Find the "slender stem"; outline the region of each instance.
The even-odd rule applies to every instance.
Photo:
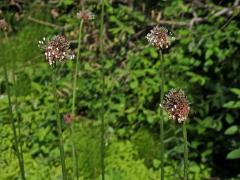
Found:
[[[76,61],[74,74],[73,89],[72,106],[72,114],[75,119],[75,111],[76,93],[76,86],[77,82],[78,70],[80,55],[80,51],[82,35],[83,24],[83,20],[81,20],[79,29],[79,33],[77,53],[77,57]],[[70,126],[71,132],[72,148],[73,166],[73,170],[75,177],[76,175],[77,180],[79,179],[78,166],[78,158],[76,148],[75,149],[74,136],[75,132],[74,127],[74,121],[73,121]]]
[[[17,135],[16,128],[13,119],[13,113],[12,108],[11,95],[8,78],[8,74],[6,64],[4,64],[4,71],[7,89],[8,94],[9,110],[10,119],[12,126],[15,142],[15,146],[17,154],[19,161],[20,169],[22,178],[23,180],[27,179],[25,177],[24,162],[23,158],[22,147],[20,139],[21,136],[20,131],[20,123],[18,107],[17,96],[17,94],[15,99],[17,115],[18,125],[18,137]],[[13,80],[14,84],[16,84],[15,77],[15,66],[12,69],[13,76]],[[7,33],[5,31],[4,36],[5,34],[5,39],[9,42]],[[14,60],[13,62],[15,62]],[[13,64],[15,65],[15,63]]]
[[[57,126],[59,142],[60,157],[61,159],[62,172],[63,180],[67,180],[67,175],[65,163],[65,159],[63,143],[62,136],[62,124],[60,116],[59,107],[58,97],[57,92],[56,81],[56,70],[54,67],[52,70],[52,81],[54,97],[55,107],[56,118],[57,122]]]
[[[160,153],[161,167],[160,165],[161,173],[161,180],[164,180],[164,121],[163,110],[160,106],[160,136],[161,145],[160,149]],[[160,90],[160,103],[164,102],[163,101],[164,95],[164,82],[165,84],[164,79],[164,60],[162,50],[159,51],[160,57],[161,62],[160,60],[161,65],[160,70],[161,83]]]
[[[15,88],[15,107],[17,115],[18,132],[19,144],[19,150],[21,161],[21,165],[24,172],[25,167],[24,169],[24,161],[22,148],[21,133],[21,117],[18,105],[18,95],[16,91],[16,86]],[[15,86],[16,84],[16,76],[15,78],[16,74],[15,70],[17,67],[16,68],[16,63],[17,62],[13,61],[13,66],[12,70],[13,82]]]
[[[188,180],[188,149],[187,134],[186,121],[184,121],[183,124],[183,131],[184,147],[184,180]]]
[[[100,151],[101,155],[101,176],[102,180],[105,180],[105,165],[104,161],[105,153],[105,138],[104,140],[105,132],[105,110],[104,106],[105,96],[105,80],[104,69],[105,71],[104,64],[104,53],[103,49],[104,43],[103,45],[104,37],[104,0],[102,0],[101,3],[101,14],[100,31],[100,53],[102,64],[102,96],[101,113],[101,153]]]
[[[4,64],[3,67],[4,71],[4,75],[6,83],[7,92],[8,98],[8,102],[9,120],[11,124],[14,137],[14,144],[18,159],[20,167],[21,175],[22,179],[24,180],[26,179],[25,176],[24,168],[21,157],[19,150],[19,142],[18,140],[16,127],[14,123],[13,111],[12,110],[11,94],[9,84],[8,78],[8,74],[6,64]]]
[[[19,151],[21,159],[21,163],[23,171],[25,172],[24,169],[25,169],[24,166],[24,161],[22,148],[21,133],[21,115],[19,110],[18,101],[18,94],[16,90],[17,90],[16,86],[15,87],[15,107],[17,115],[18,132],[19,144]],[[15,72],[16,68],[17,70],[16,62],[13,57],[11,57],[12,63],[13,68],[12,69],[13,84],[16,85],[16,70]],[[6,35],[5,35],[6,37],[8,36]]]

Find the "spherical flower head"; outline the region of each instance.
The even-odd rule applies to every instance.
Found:
[[[148,33],[146,37],[150,44],[159,49],[165,49],[169,48],[169,45],[170,47],[172,41],[175,39],[171,34],[171,32],[170,32],[164,27],[155,26],[150,32],[151,33]]]
[[[49,65],[51,66],[56,64],[56,62],[62,62],[68,59],[72,59],[75,57],[69,48],[69,43],[65,36],[61,35],[60,35],[53,37],[52,40],[47,41],[44,37],[42,41],[39,41],[39,45],[38,45],[44,52],[45,57]]]
[[[164,100],[162,106],[164,110],[168,113],[170,119],[176,120],[180,123],[186,121],[188,117],[190,109],[188,100],[187,99],[183,90],[179,90],[171,89],[168,94],[165,95]]]
[[[63,118],[65,123],[67,124],[71,124],[72,123],[74,119],[72,114],[65,114]]]
[[[87,10],[81,10],[83,11],[79,11],[77,14],[77,18],[82,19],[80,20],[86,21],[93,20],[95,17],[93,13],[91,11]]]
[[[6,21],[4,20],[6,19],[1,19],[0,22],[0,30],[3,31],[7,31],[8,27],[8,25]]]

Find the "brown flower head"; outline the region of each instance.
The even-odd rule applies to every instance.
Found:
[[[82,19],[80,20],[86,21],[93,20],[95,17],[93,13],[91,11],[87,10],[81,10],[83,11],[79,11],[77,14],[77,18]]]
[[[50,14],[51,12],[52,17],[55,18],[59,17],[59,13],[57,9],[56,8],[52,8],[54,9],[51,9]]]
[[[48,41],[46,41],[46,37],[45,39],[44,37],[42,41],[39,41],[39,46],[44,52],[45,57],[48,62],[51,66],[56,64],[57,61],[62,62],[66,60],[67,59],[72,59],[75,57],[69,48],[69,43],[66,38],[66,37],[62,35],[57,35],[59,36],[55,36],[52,40]]]
[[[72,123],[74,119],[72,114],[66,114],[66,116],[65,114],[63,118],[65,123],[67,124],[71,124]]]
[[[5,31],[8,29],[8,25],[6,21],[4,20],[6,19],[1,19],[0,22],[0,30]]]
[[[172,90],[169,91],[169,93],[165,95],[164,100],[162,106],[164,110],[168,113],[170,119],[176,120],[180,123],[184,121],[188,118],[189,112],[190,110],[189,103],[186,96],[184,92],[185,91],[172,89]]]
[[[171,32],[167,31],[169,30],[164,27],[160,27],[156,26],[149,32],[151,33],[148,33],[146,37],[150,44],[157,48],[162,49],[166,49],[171,45],[171,41],[173,41],[175,39],[172,35],[171,37]]]

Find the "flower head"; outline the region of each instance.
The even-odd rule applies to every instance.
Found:
[[[77,14],[77,17],[82,20],[85,21],[93,20],[95,17],[93,13],[91,11],[87,10],[81,10],[83,11],[79,11]]]
[[[65,114],[63,118],[65,123],[67,124],[71,124],[72,123],[74,119],[72,114],[66,114],[66,116]]]
[[[6,19],[1,19],[0,22],[0,30],[5,31],[8,29],[8,25],[6,21],[4,20]]]
[[[179,90],[171,89],[168,94],[165,95],[164,100],[162,106],[164,110],[168,113],[170,119],[176,120],[180,123],[186,120],[188,117],[190,109],[188,100],[187,99],[183,90]]]
[[[39,46],[44,52],[45,57],[49,64],[50,65],[55,65],[55,64],[57,61],[62,62],[66,60],[67,59],[72,59],[75,57],[69,48],[69,43],[65,36],[61,35],[59,35],[54,37],[53,38],[53,39],[49,41],[46,41],[46,37],[45,39],[44,37],[42,41],[39,41]]]
[[[175,39],[172,35],[171,37],[171,32],[170,32],[164,27],[155,26],[150,32],[151,33],[148,33],[146,37],[150,44],[151,44],[157,48],[162,49],[166,49],[170,46],[171,42],[171,41]]]

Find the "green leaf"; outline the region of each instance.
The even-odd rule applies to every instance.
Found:
[[[240,101],[230,101],[226,103],[223,105],[223,107],[233,109],[239,109],[240,107]]]
[[[154,159],[153,161],[153,165],[155,168],[159,168],[159,167],[161,163],[158,159]]]
[[[63,3],[65,5],[70,5],[74,3],[74,1],[72,0],[64,0]]]
[[[226,119],[226,120],[228,124],[232,124],[234,121],[234,119],[232,115],[228,113],[227,112]]]
[[[240,148],[238,149],[236,149],[228,153],[226,158],[229,159],[236,159],[240,158]]]
[[[229,90],[240,97],[240,89],[236,88],[232,88]]]
[[[206,52],[205,57],[207,60],[213,53],[212,49],[208,49]]]
[[[238,130],[238,127],[236,125],[232,125],[234,126],[231,126],[225,130],[224,134],[227,135],[231,135],[235,134]]]
[[[152,58],[157,58],[158,56],[158,54],[156,50],[154,49],[156,48],[149,48],[150,54]]]

